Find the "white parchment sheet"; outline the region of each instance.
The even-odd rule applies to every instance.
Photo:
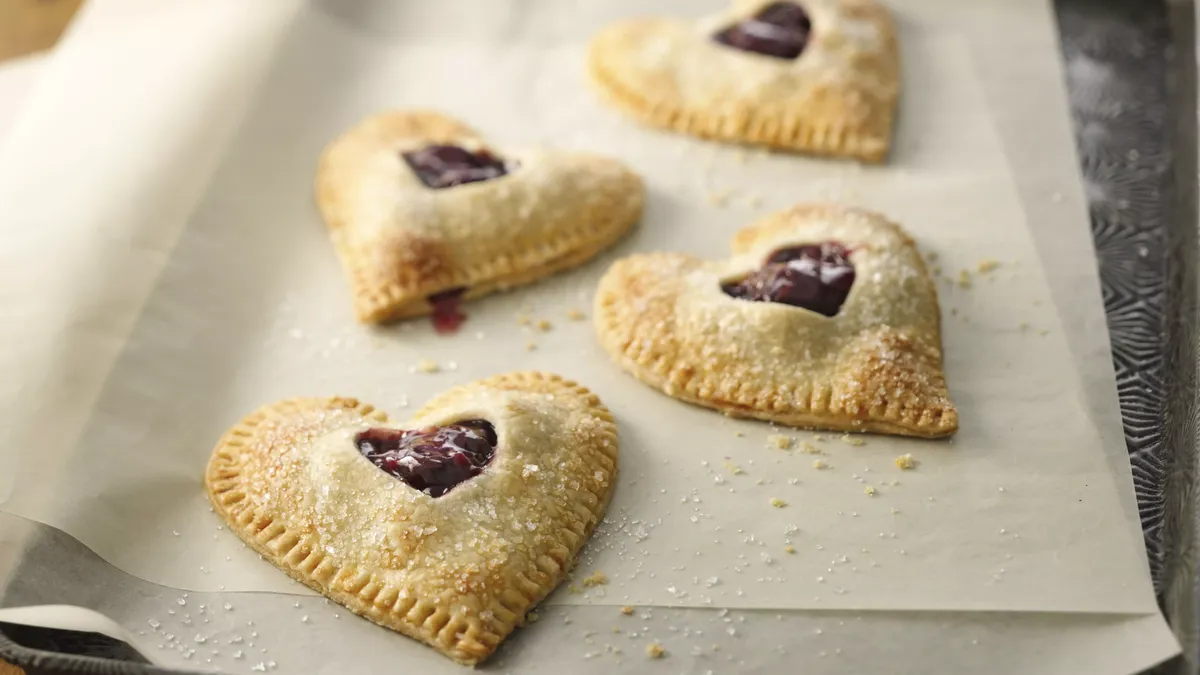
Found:
[[[4,257],[0,328],[20,350],[3,353],[2,448],[0,452],[0,493],[14,496],[2,507],[60,527],[123,569],[148,580],[226,593],[192,593],[192,604],[234,602],[237,612],[212,616],[214,642],[249,636],[244,621],[252,617],[283,672],[345,672],[345,667],[403,663],[432,672],[458,672],[427,649],[348,617],[317,599],[231,593],[246,588],[297,590],[219,532],[200,495],[199,469],[217,434],[258,403],[289,395],[343,393],[367,398],[395,413],[456,382],[515,366],[557,369],[594,387],[621,419],[624,476],[609,519],[616,529],[596,536],[581,570],[604,569],[613,580],[602,597],[558,594],[555,601],[626,604],[645,591],[654,604],[776,607],[744,599],[802,589],[810,606],[921,608],[953,594],[928,588],[945,581],[969,609],[987,607],[1005,591],[1036,600],[1024,582],[1072,572],[1115,612],[1119,601],[1154,613],[1142,562],[1114,564],[1111,558],[1142,556],[1136,541],[1095,540],[1137,523],[1113,507],[1132,504],[1116,419],[1101,419],[1111,470],[1083,418],[1075,363],[1089,383],[1089,409],[1100,418],[1112,381],[1103,339],[1088,335],[1074,319],[1103,327],[1078,186],[1065,124],[1048,10],[1039,2],[980,5],[896,2],[906,41],[906,97],[894,163],[879,170],[794,158],[765,159],[636,129],[599,106],[581,84],[577,43],[598,22],[633,11],[672,12],[671,7],[446,4],[443,16],[396,16],[367,3],[337,3],[332,22],[320,7],[263,33],[287,40],[207,49],[212,63],[181,78],[165,63],[95,58],[77,34],[14,139],[26,162],[0,164],[0,197],[23,227]],[[941,286],[951,385],[967,429],[981,418],[988,434],[961,437],[951,445],[869,439],[863,447],[824,443],[831,472],[812,471],[810,458],[765,448],[766,425],[732,422],[646,391],[606,363],[587,326],[566,320],[612,256],[547,284],[472,304],[465,334],[439,341],[424,324],[375,332],[352,326],[336,262],[310,204],[311,161],[328,137],[377,108],[416,103],[439,105],[473,123],[499,145],[526,142],[593,148],[625,157],[649,179],[650,206],[641,228],[618,252],[664,248],[721,256],[728,235],[753,216],[807,197],[839,198],[885,209],[910,229],[950,275],[993,257],[1003,266],[965,291]],[[946,613],[733,612],[708,609],[654,610],[637,638],[622,636],[623,655],[604,650],[609,607],[562,607],[517,634],[492,667],[525,672],[540,663],[567,663],[573,672],[670,667],[672,672],[773,672],[803,663],[806,672],[860,672],[887,662],[898,672],[1129,672],[1172,653],[1161,618]],[[173,591],[111,573],[83,586],[66,580],[89,568],[67,546],[39,558],[9,588],[33,603],[61,582],[65,600],[99,608],[161,643],[164,633],[146,628],[147,616],[190,641]],[[1003,390],[1051,410],[1030,420],[977,398],[988,327],[1015,331],[1022,320],[1032,324],[1025,341],[995,355],[1001,385],[1026,361],[1040,358],[1046,377]],[[176,55],[206,46],[181,36],[230,34],[240,3],[213,2],[192,13],[173,0],[173,19],[128,28],[136,39],[178,33]],[[1041,255],[1067,254],[1048,273],[1058,304],[1074,304],[1068,353],[1043,283],[1025,226],[1057,226],[1059,236],[1034,231]],[[152,109],[112,103],[79,120],[70,108],[102,97],[78,87],[100,71],[118,94],[161,92]],[[427,72],[512,71],[531,61],[527,75],[474,92],[425,81]],[[548,334],[521,335],[514,316],[525,306],[556,325]],[[173,665],[198,667],[197,646],[177,641],[163,652]],[[641,660],[641,638],[661,639],[671,652],[664,665]],[[259,661],[233,660],[224,646],[208,662],[228,672],[249,672]],[[1013,538],[991,540],[976,519],[999,512]],[[718,486],[698,462],[723,470],[726,454],[746,471]],[[412,65],[426,47],[390,48],[449,41],[453,54]],[[251,96],[239,88],[269,56],[265,87]],[[251,114],[230,145],[225,131],[247,97]],[[923,461],[916,472],[900,474],[890,460],[903,450]],[[1085,522],[1060,492],[1079,489],[1092,517]],[[419,357],[441,362],[438,376],[408,372]],[[1034,448],[999,447],[1026,425]],[[941,580],[912,557],[963,571]],[[1007,170],[988,113],[997,119],[1015,176]],[[781,552],[785,525],[796,525],[794,557]],[[992,32],[1020,36],[1019,46],[988,44]],[[1098,546],[1094,569],[1078,563],[1088,542]],[[806,578],[824,555],[826,583]],[[95,224],[64,239],[63,222]],[[1044,115],[1016,93],[1048,99]],[[707,585],[722,548],[733,556]],[[221,75],[208,90],[194,91],[209,71]],[[38,252],[53,252],[57,267],[37,263]],[[881,492],[867,498],[855,474]],[[686,569],[652,569],[658,557]],[[789,500],[786,509],[769,509],[772,495]],[[692,654],[711,640],[723,652]],[[1014,177],[1030,217],[1015,202]],[[1051,411],[1060,436],[1046,436]],[[39,303],[20,293],[42,287]],[[1132,590],[1102,588],[1106,578]]]
[[[614,581],[597,592],[555,595],[554,602],[784,608],[971,609],[1153,612],[1153,601],[1096,434],[1082,408],[1081,389],[963,38],[924,19],[918,8],[902,12],[906,92],[892,164],[878,169],[788,156],[770,157],[640,129],[597,104],[581,77],[582,44],[593,26],[615,14],[546,4],[526,14],[488,4],[499,16],[458,23],[444,17],[301,14],[238,135],[173,252],[74,446],[16,456],[8,511],[60,526],[121,568],[151,581],[189,589],[296,590],[294,584],[247,552],[209,513],[198,478],[212,443],[222,430],[259,404],[294,395],[344,394],[362,397],[396,413],[454,384],[516,367],[558,371],[595,389],[621,420],[622,480],[605,525],[585,554],[584,569],[602,569]],[[881,209],[905,224],[949,276],[994,258],[1001,266],[965,288],[943,284],[947,374],[964,426],[952,444],[871,437],[863,447],[824,441],[828,470],[817,471],[809,455],[767,448],[767,425],[732,421],[655,394],[617,370],[592,341],[590,324],[568,322],[568,309],[588,307],[589,291],[610,257],[537,286],[472,304],[466,331],[447,340],[420,322],[374,332],[352,324],[343,279],[311,200],[312,164],[324,143],[363,115],[404,104],[438,107],[472,121],[498,146],[531,143],[604,151],[624,158],[646,177],[650,198],[642,227],[616,251],[672,249],[719,257],[734,229],[759,215],[806,199],[841,199]],[[431,40],[358,32],[366,26],[429,25]],[[524,307],[556,324],[549,334],[529,334],[514,319]],[[919,471],[900,473],[891,461],[906,451],[918,457]],[[412,372],[420,358],[443,364],[436,376]],[[46,485],[77,500],[46,499]]]

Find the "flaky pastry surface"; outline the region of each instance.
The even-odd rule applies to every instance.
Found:
[[[641,178],[615,159],[580,152],[526,151],[488,146],[477,134],[461,122],[433,111],[396,111],[366,119],[330,144],[321,158],[316,179],[317,202],[349,278],[356,316],[363,323],[377,323],[431,313],[430,295],[463,287],[468,299],[531,282],[553,273],[578,266],[620,238],[640,217],[645,196]],[[516,165],[506,176],[437,190],[424,185],[401,155],[434,144],[456,145],[475,151],[485,148]]]
[[[618,444],[614,419],[593,393],[558,376],[532,372],[501,375],[452,389],[430,401],[403,429],[447,424],[466,419],[486,419],[494,425],[498,440],[495,455],[484,471],[436,499],[379,470],[354,447],[354,434],[369,427],[399,427],[371,406],[350,398],[296,399],[261,408],[230,429],[216,446],[207,469],[206,484],[215,510],[247,544],[288,575],[374,622],[424,642],[458,662],[471,665],[485,659],[524,619],[526,612],[558,585],[605,511],[616,479]]]
[[[807,46],[795,60],[785,60],[735,49],[715,42],[711,37],[722,29],[753,16],[773,0],[736,0],[728,10],[694,21],[660,18],[634,18],[607,26],[593,38],[588,55],[588,72],[606,99],[620,109],[647,124],[707,138],[815,154],[848,157],[868,162],[882,162],[888,152],[900,86],[898,42],[889,11],[872,0],[797,0],[810,16],[812,29]]]
[[[958,413],[950,400],[942,370],[940,319],[935,286],[912,240],[901,229],[875,212],[827,204],[798,205],[738,231],[732,243],[733,258],[715,263],[676,253],[639,254],[617,261],[601,279],[595,299],[594,316],[598,338],[617,363],[644,382],[676,398],[737,416],[761,419],[798,427],[870,432],[923,437],[945,437],[958,430]],[[830,317],[782,303],[745,301],[722,292],[720,283],[744,276],[780,247],[837,240],[848,247],[857,277],[838,315]]]

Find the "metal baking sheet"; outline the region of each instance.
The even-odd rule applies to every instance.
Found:
[[[1191,3],[1061,0],[1056,5],[1083,174],[1088,194],[1127,440],[1133,465],[1152,576],[1165,613],[1183,642],[1186,656],[1153,671],[1166,673],[1195,673],[1197,596],[1192,558],[1195,528],[1195,354],[1196,155],[1194,14]],[[107,668],[86,656],[113,657],[114,645],[73,636],[39,638],[39,650],[21,648],[5,638],[0,625],[0,656],[31,667],[29,672],[165,672],[129,662]],[[1101,81],[1075,66],[1082,59],[1107,66],[1111,75]],[[54,650],[83,656],[50,656]]]
[[[1125,431],[1151,573],[1161,608],[1182,644],[1184,655],[1155,669],[1155,673],[1198,673],[1196,546],[1197,373],[1197,152],[1195,7],[1192,2],[1168,2],[1059,0],[1056,5],[1071,110],[1089,207]]]

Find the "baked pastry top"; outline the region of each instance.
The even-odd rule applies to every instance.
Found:
[[[640,218],[644,197],[642,180],[615,159],[580,152],[522,151],[491,147],[464,124],[434,111],[396,111],[368,118],[333,142],[322,155],[316,178],[317,202],[350,280],[356,317],[368,324],[433,313],[438,326],[452,331],[462,316],[456,316],[458,302],[522,284],[579,265],[619,239]]]
[[[766,0],[736,0],[728,10],[694,21],[665,18],[636,18],[602,28],[590,45],[588,67],[591,78],[609,102],[647,124],[703,137],[815,154],[849,157],[868,162],[881,162],[888,152],[900,86],[898,44],[892,20],[886,9],[872,0],[798,0],[789,3]]]
[[[472,665],[486,658],[524,619],[526,612],[558,585],[604,513],[616,479],[618,443],[614,419],[593,393],[554,375],[532,372],[502,375],[461,386],[434,398],[402,429],[373,407],[349,398],[291,400],[261,408],[230,429],[217,444],[207,469],[206,484],[216,511],[247,544],[287,574],[372,621],[422,641],[458,662]]]
[[[910,237],[879,213],[828,204],[805,204],[777,213],[739,231],[732,242],[733,258],[715,263],[672,252],[635,255],[616,262],[600,281],[595,300],[595,325],[600,342],[620,365],[644,382],[676,398],[736,415],[801,427],[928,437],[944,437],[958,430],[958,414],[950,400],[942,370],[940,319],[935,285]]]

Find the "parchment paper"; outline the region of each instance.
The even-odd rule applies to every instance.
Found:
[[[960,672],[1032,675],[1129,675],[1176,651],[1171,634],[1158,616],[978,612],[958,613],[936,612],[764,611],[709,608],[641,608],[629,618],[606,606],[562,606],[540,610],[540,619],[516,632],[480,670],[490,673],[694,673],[788,673],[922,675]],[[417,671],[434,675],[461,675],[467,671],[421,645],[356,618],[323,598],[268,593],[186,592],[156,586],[116,570],[69,537],[48,527],[0,513],[0,561],[8,546],[22,551],[23,563],[13,584],[0,586],[0,606],[34,606],[66,602],[95,609],[120,622],[132,635],[132,644],[157,664],[190,670],[215,669],[223,673],[277,672],[310,675],[340,675],[351,672]],[[668,651],[663,661],[648,661],[643,650],[656,641]],[[27,532],[40,532],[32,547],[19,540]]]
[[[218,530],[195,479],[219,431],[262,402],[303,394],[352,394],[396,411],[405,399],[417,403],[448,386],[503,370],[508,363],[561,373],[595,388],[623,424],[622,480],[609,517],[584,559],[615,581],[601,592],[557,595],[557,602],[790,608],[959,609],[1150,611],[1154,607],[1096,436],[1082,409],[1078,382],[962,38],[921,22],[919,12],[903,12],[907,95],[891,167],[871,168],[791,157],[753,157],[742,165],[735,150],[638,129],[597,105],[581,83],[582,39],[522,43],[520,23],[487,37],[448,32],[435,44],[375,43],[357,38],[342,21],[317,11],[303,13],[141,314],[67,463],[50,453],[19,456],[7,510],[64,528],[121,568],[158,583],[194,589],[283,590],[295,586]],[[756,214],[737,202],[718,209],[704,199],[711,191],[760,192],[763,212],[815,197],[851,200],[889,212],[938,254],[948,275],[992,258],[1002,265],[966,289],[945,285],[947,374],[964,420],[953,445],[871,438],[863,448],[824,443],[830,470],[815,471],[810,456],[767,449],[765,424],[733,422],[652,393],[612,367],[590,337],[590,326],[565,321],[570,307],[585,307],[600,264],[502,298],[472,305],[473,318],[461,336],[444,340],[420,322],[372,333],[351,323],[340,270],[311,204],[312,160],[336,132],[371,111],[398,105],[432,105],[472,118],[499,145],[524,141],[603,150],[626,158],[647,177],[651,196],[643,226],[619,251],[670,249],[720,256],[731,233]],[[536,338],[514,324],[522,305],[560,327]],[[906,451],[917,454],[922,469],[902,476],[891,460]],[[50,483],[88,506],[41,499]],[[446,365],[434,377],[411,372],[422,357]],[[530,16],[576,15],[540,6]],[[449,84],[457,76],[480,82],[478,89]],[[400,17],[376,18],[368,25],[401,25]],[[774,496],[790,502],[784,510],[770,507]]]
[[[1068,653],[1067,646],[1069,643],[1067,635],[1072,634],[1084,635],[1086,639],[1081,637],[1082,643],[1073,645],[1076,648],[1069,651],[1078,653],[1087,644],[1088,653],[1129,653],[1130,657],[1130,663],[1150,663],[1149,659],[1164,656],[1171,651],[1170,640],[1162,641],[1162,622],[1156,618],[1141,623],[1134,621],[1129,623],[1127,627],[1124,622],[1118,621],[1109,626],[1112,631],[1103,631],[1094,623],[1081,617],[1078,621],[1063,619],[1063,626],[1039,626],[1036,631],[1026,631],[1026,638],[1032,639],[1031,633],[1041,633],[1045,635],[1052,635],[1053,640],[1049,638],[1042,641],[1043,648],[1053,653],[1057,650],[1062,650],[1062,653]],[[22,432],[28,432],[30,441],[35,438],[40,438],[44,441],[48,437],[70,436],[78,434],[78,429],[72,429],[70,423],[72,410],[65,411],[59,410],[58,412],[62,413],[58,420],[62,423],[45,426],[35,435],[31,433],[36,429],[23,429]],[[106,331],[102,328],[94,331],[89,335],[84,336],[89,338],[83,342],[91,347],[88,351],[88,357],[103,356],[103,351],[95,347],[111,347],[118,346],[122,339],[121,331],[118,327],[114,327],[109,332],[111,337],[106,337]],[[145,266],[149,268],[149,271],[136,269],[132,270],[117,265],[113,265],[113,269],[108,270],[113,277],[122,281],[130,281],[127,276],[136,276],[140,281],[140,274],[145,273],[152,278],[152,272],[155,268],[154,263],[161,262],[151,256],[146,262],[151,263]],[[964,627],[967,620],[960,620],[961,615],[949,615],[954,617],[953,621],[942,627],[942,631],[937,633],[942,639],[943,646],[946,645],[946,641],[953,635],[958,635],[958,629]],[[31,344],[38,345],[38,340],[30,340],[30,337],[42,337],[48,335],[52,335],[52,333],[42,333],[47,328],[40,325],[36,325],[36,322],[31,322],[23,327],[29,329],[22,332],[22,336]],[[1124,635],[1142,635],[1145,639],[1143,640],[1133,639],[1128,650],[1116,650],[1104,649],[1104,647],[1119,644],[1115,638],[1117,634]],[[17,311],[12,311],[10,316],[5,318],[15,318],[18,316],[24,318],[45,318],[50,315],[50,311],[44,312],[43,316],[38,316],[28,310],[31,308],[29,302],[22,305],[17,305]],[[1026,13],[1024,25],[1037,24],[1039,29],[1044,29],[1047,24],[1044,24],[1045,16],[1043,7],[1036,7],[1034,10],[1034,18],[1030,18]],[[1072,673],[1077,670],[1073,667],[1079,663],[1071,662],[1062,662],[1057,664],[1053,661],[1046,663],[1046,658],[1039,662],[1046,664],[1046,671],[1054,671],[1059,666],[1064,673]],[[907,639],[916,640],[916,644],[924,644],[934,639],[931,634],[924,634],[917,631],[913,631],[907,634]],[[324,335],[318,339],[314,339],[312,345],[308,345],[313,354],[318,354],[326,348],[324,344]],[[126,306],[135,311],[137,310],[136,303],[128,303],[113,307],[112,305],[107,306],[106,309],[115,310],[115,315],[119,317],[122,311],[127,311]],[[859,453],[868,452],[876,447],[876,445],[873,440],[869,445],[863,448],[839,448],[843,453],[847,450],[852,450]],[[754,449],[764,453],[764,450],[760,450],[762,445],[761,438],[767,431],[755,431],[756,438],[755,439]],[[62,386],[63,382],[55,381],[55,377],[47,377],[42,373],[42,380],[50,381],[54,386],[59,388],[57,393],[61,394],[62,390],[67,389]],[[572,339],[576,339],[582,341],[590,339],[589,330],[584,330],[579,333],[571,333]],[[396,645],[396,649],[404,650],[404,644],[408,641],[400,640],[387,640],[380,638],[385,644],[392,645]],[[95,294],[97,298],[105,298],[114,289],[109,287],[98,288]],[[883,633],[871,629],[873,631],[864,633],[862,639],[867,640],[874,638],[879,638]],[[1108,662],[1115,668],[1110,671],[1123,671],[1132,667],[1131,664],[1122,665],[1116,662]],[[23,202],[18,199],[6,199],[5,204],[15,203],[29,205],[32,200],[32,197],[26,197]],[[92,309],[88,305],[88,297],[79,298],[77,293],[77,304],[84,309]],[[12,184],[8,183],[5,192],[5,197],[17,197],[17,191],[12,190]],[[546,313],[547,317],[553,319],[561,329],[564,322],[562,318],[554,317],[547,309]],[[959,653],[955,651],[954,656],[950,656],[949,661],[942,661],[938,659],[937,663],[943,665],[952,662],[958,661]],[[1038,58],[1043,59],[1043,64],[1045,64],[1045,60],[1052,57],[1052,53],[1048,54],[1044,48],[1041,52],[1036,54]],[[1061,96],[1061,91],[1055,91],[1053,78],[1047,86],[1044,79],[1042,84],[1049,87],[1051,94],[1056,94]],[[503,312],[499,312],[507,318],[511,316],[510,309],[513,313],[518,305],[514,303]],[[27,389],[29,382],[35,378],[18,378],[17,383]],[[1009,670],[1003,667],[1003,663],[1008,663],[1002,659],[989,662],[995,664],[998,670]],[[408,331],[402,331],[404,339],[410,340],[409,332],[414,330],[418,333],[423,330],[427,333],[426,329],[409,329]],[[838,184],[834,180],[834,185],[827,188],[831,191],[843,190],[847,187]],[[95,274],[95,270],[91,270],[94,275],[89,277],[90,281],[103,280],[105,275],[99,274]],[[540,342],[551,342],[558,333],[555,333],[548,336],[541,337]],[[334,354],[338,352],[337,347],[331,344],[329,346],[330,359],[335,358]],[[81,233],[79,239],[94,239],[94,233]],[[481,320],[477,312],[472,319],[472,327],[478,325]],[[130,283],[131,290],[130,297],[136,297],[137,293],[135,283]],[[1007,645],[1001,650],[997,650],[997,653],[1004,653],[1013,651],[1013,647]],[[98,364],[91,364],[96,366],[96,370],[102,370],[104,364],[102,358],[98,358]],[[731,222],[728,231],[731,231],[739,225],[740,219],[732,219],[738,222]],[[407,378],[407,371],[402,368],[396,370],[396,374]],[[25,136],[25,148],[29,148],[35,142]],[[702,199],[707,190],[696,190],[697,194],[697,200]],[[80,317],[68,317],[67,325],[70,325],[73,321],[80,322]],[[1058,137],[1056,145],[1061,148],[1065,144],[1069,149],[1069,143],[1063,143],[1061,138]],[[277,630],[289,635],[296,632],[289,629],[277,628]],[[916,223],[906,221],[906,224],[919,233]],[[911,621],[907,618],[912,615],[905,615],[905,619],[901,621],[906,625],[910,625]],[[49,279],[50,275],[45,275],[38,277],[31,275],[37,280]],[[330,293],[331,302],[342,298],[336,298],[336,293]],[[96,325],[88,325],[88,321],[83,318],[83,323],[93,329],[97,328]],[[4,328],[9,329],[13,328],[13,324],[7,321]],[[47,228],[54,227],[54,222],[46,222]],[[7,267],[6,273],[12,275],[13,271],[11,267]],[[948,298],[943,298],[943,305],[949,306]],[[108,591],[108,586],[103,589],[97,589],[97,593],[104,594],[100,591]],[[163,488],[163,492],[174,488],[167,483],[167,488]],[[1030,123],[1038,120],[1034,118],[1032,119],[1025,119],[1026,123]],[[539,653],[544,652],[544,647],[536,647]],[[599,273],[599,269],[587,273],[594,275]],[[832,669],[840,668],[845,669],[847,665],[843,664]],[[38,126],[31,123],[24,125],[32,128]],[[1070,225],[1082,226],[1081,222],[1070,223]],[[713,250],[714,255],[719,252],[719,246]],[[380,378],[388,377],[389,374],[379,374]],[[732,207],[726,216],[728,218],[733,212]],[[763,195],[764,204],[766,204],[768,196]],[[629,465],[625,464],[626,473],[629,473]],[[309,655],[307,663],[312,662],[312,655]],[[486,131],[491,132],[485,125],[480,124]],[[268,598],[271,596],[253,596],[257,598]],[[564,293],[566,299],[570,300],[569,293]],[[1021,671],[1033,671],[1033,668],[1026,668]],[[364,627],[365,631],[372,631],[371,627]],[[1157,639],[1151,639],[1149,635],[1157,635]],[[289,324],[283,324],[280,328],[287,328]],[[1033,643],[1020,643],[1031,647]],[[131,214],[140,217],[144,217],[144,214]],[[612,406],[611,396],[606,396]],[[6,310],[14,305],[6,304]],[[961,452],[962,448],[961,446],[954,452]],[[337,663],[344,663],[343,659],[338,659]],[[8,276],[7,279],[13,279],[17,276]],[[5,372],[12,372],[15,370],[10,368]],[[12,428],[7,428],[5,432],[11,432]],[[629,454],[627,451],[624,458],[628,459]],[[502,300],[510,301],[507,299],[492,299],[498,301]],[[540,312],[542,311],[540,305],[536,308]],[[112,345],[106,344],[108,340],[112,341]],[[377,401],[381,404],[386,404],[386,401]],[[928,465],[922,465],[923,472]],[[531,631],[526,631],[527,634],[536,634]],[[187,485],[188,490],[192,489],[192,485]],[[952,387],[954,382],[954,376],[952,373]],[[132,602],[127,597],[124,602]],[[825,189],[828,184],[822,185],[822,189]],[[287,395],[293,394],[299,392],[288,392]],[[141,607],[147,603],[143,603],[136,606]],[[1020,622],[1025,623],[1026,619],[1021,619]],[[1056,107],[1056,114],[1061,114]],[[85,317],[87,312],[80,312]],[[287,333],[290,338],[290,329],[288,329]],[[881,458],[881,461],[885,459],[890,460],[889,455],[888,458]],[[1012,621],[1019,621],[1014,616]],[[910,95],[912,91],[912,87],[910,82]],[[282,626],[282,622],[276,622],[278,625]],[[1096,671],[1107,671],[1103,668]],[[286,316],[287,311],[280,314]],[[71,350],[63,350],[68,354]],[[595,384],[588,382],[592,385],[599,389]],[[95,318],[95,315],[93,315],[87,318]],[[1055,179],[1062,179],[1061,175]],[[333,320],[323,317],[327,321]],[[95,424],[95,420],[92,420],[91,424]],[[168,424],[166,421],[159,424]],[[79,335],[74,335],[71,337],[79,337]],[[1074,625],[1073,629],[1067,627]],[[756,165],[751,162],[751,167]],[[63,270],[58,270],[61,275]],[[1128,476],[1123,478],[1128,481]],[[346,120],[348,124],[352,120]],[[27,268],[21,271],[29,271]],[[104,328],[107,328],[107,324],[104,324]],[[389,634],[385,638],[391,638]],[[815,659],[809,659],[815,663]],[[1034,60],[1032,55],[1030,61]],[[19,389],[19,387],[15,387],[12,389]],[[703,411],[696,411],[694,412],[700,413]],[[303,601],[309,603],[314,601]],[[602,264],[595,267],[602,267]],[[1073,172],[1073,167],[1069,167]],[[139,220],[139,222],[144,222],[144,220]],[[923,243],[928,243],[928,241],[923,241]],[[97,341],[96,337],[101,337]],[[604,396],[604,391],[600,393]],[[11,409],[6,407],[6,411]],[[26,475],[22,473],[22,478]],[[1137,648],[1142,646],[1142,650]],[[929,670],[928,666],[924,670]],[[684,248],[684,246],[675,246]],[[344,313],[339,310],[338,313]],[[1142,659],[1148,659],[1143,662]],[[299,48],[294,46],[293,49]],[[695,165],[696,161],[691,164]],[[971,260],[966,263],[970,264]],[[116,595],[115,589],[113,594]],[[1057,630],[1062,627],[1061,631]],[[542,639],[537,642],[541,643]],[[193,179],[190,183],[194,183]],[[699,210],[703,210],[702,206]],[[451,374],[445,375],[449,377]],[[50,560],[54,560],[53,556]],[[1032,626],[1031,622],[1028,626]],[[901,479],[906,477],[902,476]],[[44,113],[44,107],[42,109]]]
[[[971,34],[977,71],[1004,146],[1039,256],[1083,384],[1092,420],[1103,441],[1135,539],[1143,537],[1117,395],[1111,348],[1090,229],[1079,225],[1088,219],[1088,209],[1078,172],[1079,164],[1068,114],[1047,114],[1048,109],[1065,112],[1069,109],[1063,86],[1064,73],[1046,67],[1040,59],[1012,59],[1012,51],[1052,59],[1060,51],[1052,20],[1032,25],[1024,8],[1012,6],[1006,11],[974,12],[964,6],[953,19]],[[1085,55],[1067,54],[1061,69],[1092,69]],[[1138,553],[1144,557],[1145,547],[1138,545]]]

